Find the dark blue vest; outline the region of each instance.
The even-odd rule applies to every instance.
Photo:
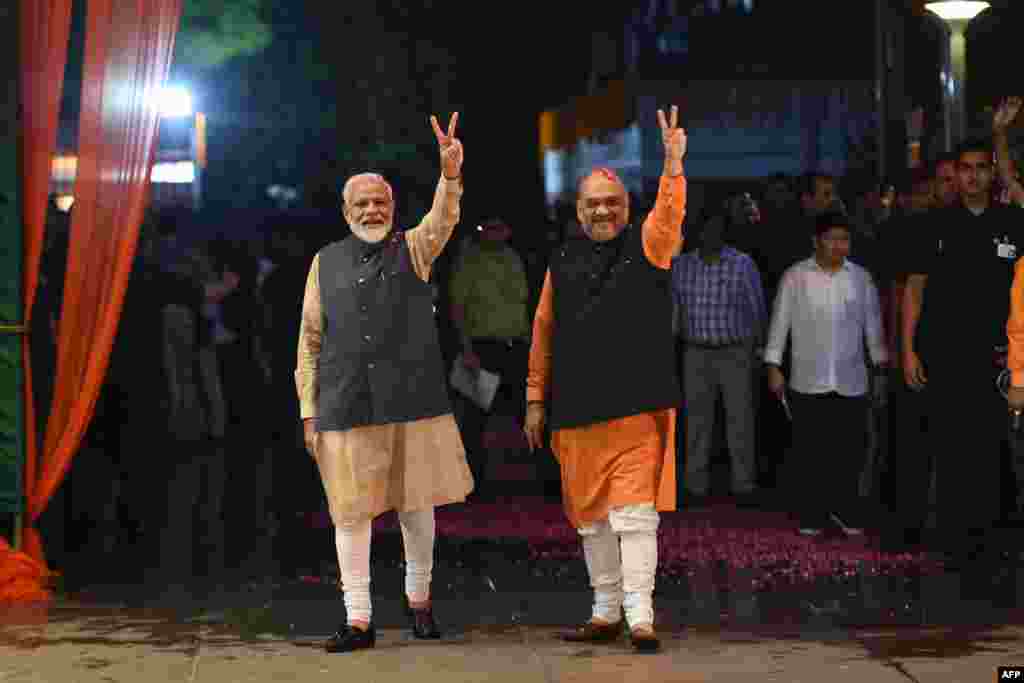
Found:
[[[614,241],[602,243],[584,239],[572,239],[553,253],[550,268],[553,289],[554,319],[550,405],[552,429],[577,427],[677,406],[681,403],[672,330],[671,272],[651,265],[644,252],[641,227],[628,227]]]
[[[324,332],[319,362],[318,427],[320,431],[345,430],[360,426],[406,422],[451,413],[439,344],[431,284],[422,281],[413,268],[404,232],[397,232],[383,242],[372,246],[352,236],[323,248],[319,255],[319,278]]]

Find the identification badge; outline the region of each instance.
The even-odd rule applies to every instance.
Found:
[[[997,253],[1000,258],[1008,259],[1012,259],[1016,257],[1016,246],[1008,243],[1000,243],[997,248]]]

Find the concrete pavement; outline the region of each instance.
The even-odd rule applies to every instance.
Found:
[[[341,655],[323,653],[320,634],[286,636],[224,612],[188,615],[168,610],[80,605],[67,600],[45,611],[5,613],[0,621],[0,680],[4,683],[153,683],[202,682],[207,683],[341,680],[371,683],[494,682],[524,683],[641,681],[726,683],[739,681],[895,683],[899,682],[966,683],[994,680],[997,665],[1024,665],[1024,626],[971,627],[837,628],[812,629],[808,624],[785,627],[754,626],[747,630],[709,625],[661,632],[664,648],[659,655],[635,656],[626,641],[600,646],[566,644],[556,639],[554,627],[516,626],[466,627],[437,642],[412,641],[403,629],[391,627],[380,630],[375,650]]]

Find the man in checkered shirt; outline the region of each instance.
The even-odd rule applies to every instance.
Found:
[[[756,368],[766,320],[766,309],[760,274],[751,256],[724,245],[725,217],[715,217],[705,225],[699,249],[682,255],[673,263],[672,278],[673,296],[677,312],[677,332],[684,342],[685,442],[686,448],[684,485],[688,493],[699,498],[707,495],[709,487],[709,463],[713,442],[716,402],[721,393],[725,409],[727,442],[732,464],[732,489],[734,495],[750,498],[756,489],[755,445],[756,433],[755,420]]]

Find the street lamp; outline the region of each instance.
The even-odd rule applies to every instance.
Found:
[[[164,130],[175,147],[173,157],[154,165],[151,175],[153,183],[187,184],[191,186],[193,208],[199,208],[201,201],[202,171],[206,166],[206,130],[207,120],[204,113],[196,110],[193,96],[189,89],[179,84],[165,86],[155,94],[154,104],[158,109],[160,118],[169,125]],[[186,132],[188,136],[186,143],[183,137]],[[181,158],[187,154],[187,161]]]
[[[193,103],[191,94],[186,88],[179,86],[169,86],[162,89],[157,96],[157,104],[162,118],[185,118],[190,117],[193,113]]]
[[[943,91],[947,111],[946,140],[946,152],[952,151],[954,134],[958,142],[964,138],[966,123],[965,98],[966,70],[966,41],[965,30],[971,19],[990,6],[990,2],[959,0],[942,0],[927,3],[925,8],[945,21],[950,30],[950,68],[942,73]]]
[[[941,1],[927,3],[926,8],[936,14],[941,18],[947,21],[968,21],[985,9],[989,7],[989,2],[957,0],[939,0]]]

